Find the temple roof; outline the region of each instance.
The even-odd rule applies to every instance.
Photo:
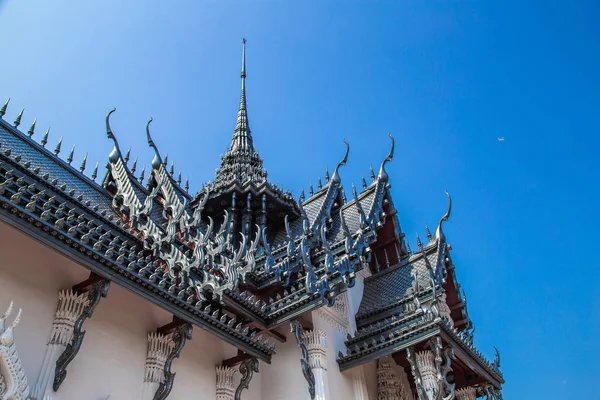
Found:
[[[129,167],[129,152],[124,156],[110,125],[111,110],[106,117],[106,130],[115,147],[108,157],[106,177],[97,184],[98,164],[89,177],[85,175],[87,155],[78,169],[72,165],[74,147],[64,162],[60,157],[62,138],[53,152],[47,151],[48,131],[39,144],[33,139],[35,122],[26,135],[18,129],[23,112],[12,125],[3,120],[7,107],[0,108],[0,219],[21,230],[104,277],[119,283],[181,318],[207,330],[245,352],[269,362],[275,347],[259,333],[335,301],[336,296],[354,285],[357,271],[368,267],[373,275],[365,279],[363,298],[356,316],[357,334],[346,342],[348,351],[337,359],[342,370],[397,351],[442,331],[446,341],[454,341],[480,367],[478,371],[489,375],[497,383],[503,381],[500,371],[472,346],[472,325],[466,312],[466,297],[460,295],[442,224],[450,216],[451,202],[429,242],[412,255],[405,249],[395,210],[391,202],[389,178],[384,166],[394,157],[394,139],[390,136],[392,147],[369,185],[363,178],[362,192],[351,185],[352,198],[347,202],[340,172],[347,160],[351,146],[345,142],[345,152],[331,177],[307,198],[294,199],[291,194],[269,183],[251,134],[246,107],[245,39],[242,50],[242,85],[238,115],[231,143],[214,180],[192,197],[161,156],[150,134],[150,120],[146,127],[148,144],[156,151],[144,186],[144,170],[139,178],[135,176],[136,163]],[[376,254],[385,254],[386,266],[380,270]],[[245,219],[250,228],[245,230],[235,226]],[[395,248],[395,258],[388,258],[387,248]]]
[[[357,319],[360,319],[393,306],[397,304],[399,300],[411,294],[415,283],[415,278],[418,277],[419,287],[424,288],[430,286],[430,274],[429,269],[424,257],[426,254],[430,265],[437,269],[438,265],[438,260],[443,259],[443,254],[439,254],[440,251],[444,252],[446,248],[440,248],[436,243],[432,243],[423,249],[423,252],[419,252],[403,260],[398,264],[377,274],[366,278],[362,301],[357,314]]]

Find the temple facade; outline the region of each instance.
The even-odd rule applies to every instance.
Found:
[[[341,399],[380,400],[502,399],[499,351],[491,362],[473,344],[474,325],[468,315],[466,294],[461,289],[443,228],[451,213],[451,196],[434,231],[408,245],[390,193],[392,179],[386,170],[394,155],[394,138],[390,135],[389,154],[360,186],[344,187],[342,177],[351,146],[340,141],[339,162],[314,188],[296,198],[270,181],[253,141],[246,106],[245,39],[243,43],[240,104],[232,139],[213,180],[192,194],[152,138],[150,120],[146,126],[147,142],[154,152],[151,168],[141,170],[119,146],[119,132],[110,125],[111,110],[106,117],[106,133],[113,146],[102,175],[97,165],[87,165],[87,156],[74,166],[74,148],[64,153],[61,140],[49,146],[50,132],[37,132],[35,119],[27,130],[22,129],[23,110],[9,123],[9,100],[0,110],[0,379],[0,400],[108,399],[331,400]]]

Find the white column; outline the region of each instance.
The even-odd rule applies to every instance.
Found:
[[[355,400],[369,400],[368,392],[367,388],[366,381],[364,366],[360,365],[350,370],[353,384],[353,389]]]
[[[174,345],[174,344],[170,336],[164,335],[153,332],[148,334],[147,339],[148,343],[146,360],[145,365],[144,380],[142,392],[142,400],[152,400],[158,388],[165,378],[164,373],[164,368],[167,356],[171,351]]]
[[[437,369],[435,363],[434,354],[431,350],[427,350],[416,353],[416,364],[421,376],[423,387],[428,398],[429,399],[434,399],[437,393],[440,389],[437,380]]]
[[[305,331],[302,336],[303,341],[307,348],[309,355],[308,362],[315,379],[315,400],[330,400],[329,391],[327,376],[327,345],[326,341],[327,337],[326,332],[319,329],[313,329],[315,330]]]
[[[216,369],[216,400],[234,400],[235,389],[235,375],[238,371],[235,369],[228,367],[222,367],[218,366]]]
[[[2,378],[0,381],[0,399],[23,400],[27,400],[30,392],[27,377],[23,369],[21,361],[14,342],[14,330],[19,323],[21,318],[21,308],[10,326],[6,327],[6,320],[11,314],[13,303],[11,302],[5,314],[0,319],[0,375]]]
[[[71,290],[65,290],[58,293],[58,304],[53,323],[52,328],[38,377],[32,395],[33,399],[46,400],[52,400],[53,394],[52,384],[53,384],[56,362],[67,346],[73,340],[74,324],[83,312],[85,307],[90,303],[87,294],[78,295]]]
[[[466,387],[456,391],[456,399],[459,400],[476,400],[476,389],[473,387]]]

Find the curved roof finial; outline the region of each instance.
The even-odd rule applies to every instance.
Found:
[[[154,149],[155,153],[155,155],[152,161],[152,166],[154,169],[158,169],[162,163],[162,160],[159,152],[157,147],[152,139],[149,128],[150,124],[153,120],[152,116],[147,123],[146,128],[146,130],[148,145]]]
[[[448,198],[448,207],[446,212],[442,217],[438,223],[435,234],[435,239],[445,241],[445,236],[442,229],[442,223],[448,221],[450,217],[452,206],[452,202],[450,194],[447,191],[445,192]]]
[[[388,181],[389,177],[386,171],[385,170],[385,164],[388,162],[392,161],[394,153],[395,142],[393,137],[390,132],[388,135],[391,140],[391,147],[388,155],[383,161],[380,167],[378,174],[377,179],[381,181],[386,182]]]
[[[117,108],[114,108],[108,112],[105,120],[107,137],[114,142],[114,148],[109,155],[109,161],[113,163],[117,161],[121,156],[121,154],[118,142],[111,128],[110,123],[110,118],[111,114],[115,112]]]
[[[331,182],[338,183],[338,185],[341,181],[341,179],[339,175],[339,168],[346,165],[349,153],[350,148],[348,143],[344,138],[344,142],[346,147],[345,153],[343,158],[337,165],[331,178]]]
[[[495,351],[495,356],[493,364],[496,369],[499,369],[500,367],[500,354],[498,350],[495,346],[493,346]]]

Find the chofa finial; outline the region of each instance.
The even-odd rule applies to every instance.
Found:
[[[452,206],[452,202],[450,194],[446,191],[445,193],[446,193],[448,200],[448,206],[446,212],[442,217],[438,223],[435,234],[435,238],[438,240],[444,241],[445,243],[445,235],[442,229],[442,223],[448,221],[450,217]]]
[[[114,144],[114,148],[109,155],[109,161],[112,163],[116,162],[121,156],[121,154],[118,142],[110,127],[110,118],[111,114],[115,112],[117,108],[113,108],[112,110],[107,113],[105,121],[107,137],[112,140],[113,140]]]
[[[384,159],[382,163],[378,174],[377,179],[383,182],[387,182],[389,178],[388,174],[385,170],[385,164],[388,162],[392,161],[394,152],[394,145],[395,145],[393,136],[389,132],[388,135],[391,141],[391,145],[390,150],[388,156]]]
[[[348,143],[344,138],[345,147],[346,145],[345,153],[343,158],[337,165],[331,178],[331,182],[333,182],[338,184],[342,181],[339,175],[339,168],[346,165],[347,159],[348,159],[349,151],[350,148]]]
[[[157,147],[152,139],[149,128],[150,124],[153,120],[152,116],[147,123],[146,129],[148,145],[154,149],[155,153],[155,155],[152,161],[152,166],[154,169],[158,169],[163,162],[160,156],[160,154]],[[168,159],[165,159],[165,163],[166,161]]]

